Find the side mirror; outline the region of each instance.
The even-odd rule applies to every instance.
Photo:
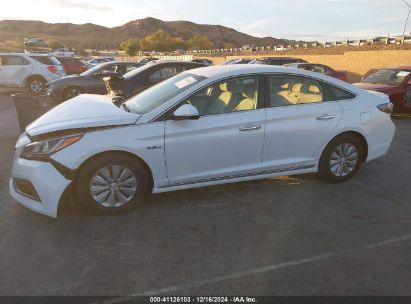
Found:
[[[185,104],[176,109],[178,110],[176,110],[170,117],[172,120],[196,120],[200,118],[197,108],[190,104]]]

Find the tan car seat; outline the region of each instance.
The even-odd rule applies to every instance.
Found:
[[[257,86],[255,82],[253,83],[249,83],[245,85],[242,94],[243,98],[244,97],[235,108],[234,111],[242,111],[256,109],[257,95]]]
[[[300,83],[296,83],[292,86],[291,91],[289,91],[287,96],[284,96],[288,101],[291,104],[297,104],[299,101],[301,97],[301,91],[303,86],[304,85]]]
[[[302,93],[300,94],[300,98],[299,103],[314,103],[321,102],[323,101],[323,97],[321,92],[317,85],[307,85],[309,84],[302,86]]]
[[[230,102],[232,98],[233,94],[231,90],[230,89],[231,87],[230,82],[226,82],[228,83],[223,83],[219,85],[219,89],[222,91],[218,97],[210,106],[206,111],[206,114],[209,115],[221,113],[225,113],[228,105]]]

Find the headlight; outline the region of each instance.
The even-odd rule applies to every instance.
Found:
[[[21,158],[32,160],[47,161],[48,157],[52,154],[65,148],[73,144],[78,141],[82,138],[83,134],[78,134],[74,135],[70,135],[58,138],[55,138],[43,141],[28,143],[23,149],[21,156]]]

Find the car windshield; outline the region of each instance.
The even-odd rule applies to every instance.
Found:
[[[374,73],[367,77],[363,80],[364,83],[375,84],[380,84],[392,86],[399,86],[411,72],[409,71],[408,71],[385,69],[386,70],[381,70]]]
[[[126,108],[130,110],[130,112],[138,114],[144,114],[148,113],[157,108],[171,99],[175,97],[184,91],[193,86],[206,79],[206,77],[194,74],[186,73],[182,73],[160,83],[154,86],[131,98],[125,102]]]

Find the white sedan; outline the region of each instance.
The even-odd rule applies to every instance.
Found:
[[[32,123],[18,139],[10,184],[10,194],[19,202],[30,209],[56,218],[62,201],[71,195],[80,203],[96,213],[111,214],[129,210],[139,205],[148,192],[156,193],[278,176],[318,172],[319,176],[331,182],[344,182],[355,175],[363,163],[373,160],[386,154],[396,129],[389,116],[393,106],[386,95],[366,91],[325,75],[290,68],[260,65],[230,65],[203,68],[187,71],[154,86],[120,104],[107,96],[81,95],[61,104]]]

